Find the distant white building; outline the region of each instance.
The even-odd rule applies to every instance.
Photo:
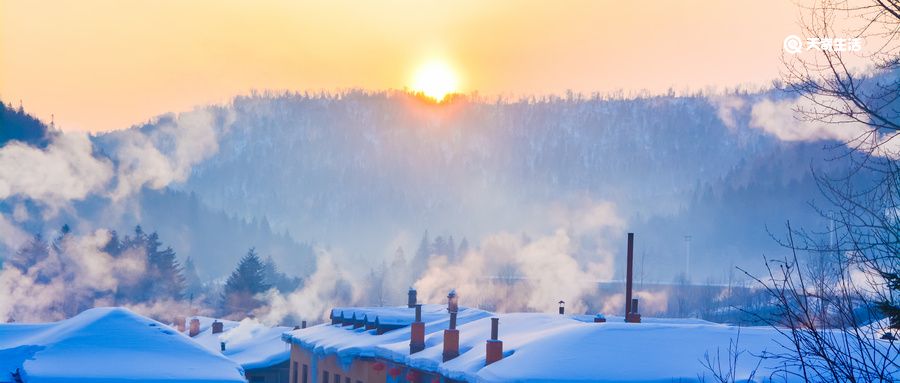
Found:
[[[242,367],[219,353],[209,351],[171,327],[121,308],[96,308],[87,310],[72,318],[52,323],[30,324],[0,324],[0,382],[49,383],[76,382],[131,383],[137,381],[145,382],[226,383],[246,382]]]

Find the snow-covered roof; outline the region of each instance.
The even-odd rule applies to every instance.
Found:
[[[780,352],[779,335],[774,329],[763,327],[736,327],[692,319],[667,319],[645,318],[641,324],[624,323],[623,317],[607,317],[607,323],[593,323],[593,316],[568,316],[539,313],[495,314],[479,310],[461,308],[458,321],[460,356],[442,363],[443,330],[449,326],[446,311],[439,318],[425,317],[425,350],[409,355],[409,327],[378,335],[373,330],[326,324],[286,333],[284,339],[319,354],[336,354],[345,369],[355,357],[374,357],[437,373],[453,379],[472,382],[531,381],[604,381],[627,382],[698,381],[700,376],[711,376],[701,363],[707,353],[714,357],[718,350],[727,359],[730,343],[739,340],[737,347],[744,352],[744,361],[737,366],[736,379],[746,379],[757,365],[752,355],[758,355],[765,351]],[[499,339],[504,342],[504,359],[485,367],[485,341],[490,338],[491,317],[499,317]],[[763,360],[759,373],[781,366],[766,365],[777,362]]]
[[[122,308],[97,308],[87,310],[72,318],[53,323],[33,324],[0,324],[0,382],[12,381],[11,374],[18,369],[26,383],[60,382],[102,382],[106,383],[139,381],[146,382],[244,382],[243,370],[238,364],[216,353],[210,352],[168,326]]]
[[[332,309],[331,314],[332,317],[339,317],[346,321],[354,318],[359,321],[364,321],[367,323],[374,324],[376,320],[382,325],[401,326],[407,326],[415,320],[415,310],[406,306],[398,306],[396,307],[337,307]],[[445,320],[448,314],[446,305],[423,305],[421,310],[422,322],[429,322],[445,318]]]
[[[353,358],[382,356],[376,353],[385,345],[396,343],[403,343],[407,349],[408,355],[408,344],[410,337],[410,327],[403,327],[377,336],[375,329],[367,330],[363,327],[354,329],[349,326],[323,324],[315,326],[291,331],[284,334],[284,340],[295,343],[319,353],[336,353],[343,363],[349,366]],[[445,305],[423,305],[422,309],[426,335],[448,328],[449,320]],[[460,307],[457,321],[458,325],[481,319],[491,317],[491,313],[482,310]],[[368,313],[376,314],[379,318],[384,315],[389,320],[398,320],[390,316],[401,310],[406,310],[414,314],[414,309],[403,307],[367,308],[360,308]],[[437,312],[443,312],[445,315],[437,316]]]
[[[188,318],[188,322],[197,317],[200,321],[200,333],[192,338],[204,347],[213,352],[220,353],[237,363],[247,370],[267,367],[288,361],[290,348],[282,339],[282,334],[292,329],[292,327],[268,327],[253,319],[245,319],[240,322],[225,320],[217,320],[223,323],[223,333],[212,334],[212,324],[216,319],[200,316]],[[221,352],[221,342],[226,342],[226,349],[224,353]]]

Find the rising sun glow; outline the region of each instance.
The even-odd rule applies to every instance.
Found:
[[[458,78],[450,66],[443,62],[437,61],[432,61],[422,66],[416,73],[413,79],[412,88],[415,92],[420,92],[438,102],[443,101],[447,95],[458,91]]]

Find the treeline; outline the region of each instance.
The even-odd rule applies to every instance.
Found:
[[[19,141],[28,144],[40,147],[45,147],[48,143],[50,134],[50,130],[41,121],[25,112],[21,104],[15,109],[12,104],[5,104],[0,99],[0,147],[11,141]]]
[[[413,275],[420,275],[427,269],[429,259],[434,256],[446,256],[451,263],[455,263],[458,259],[466,254],[469,250],[468,239],[464,238],[457,244],[452,234],[446,237],[438,235],[431,241],[427,229],[424,233],[411,264]],[[402,247],[397,252],[403,252]]]
[[[157,232],[148,233],[138,224],[130,234],[122,236],[116,231],[111,231],[107,240],[101,247],[92,249],[77,242],[68,225],[64,225],[52,239],[47,240],[39,233],[14,253],[0,268],[15,268],[23,277],[16,282],[20,284],[33,284],[40,288],[51,290],[63,289],[64,300],[45,309],[64,318],[99,304],[123,306],[133,305],[184,304],[216,315],[243,318],[262,304],[258,295],[272,288],[285,292],[295,290],[301,283],[300,277],[291,277],[280,271],[272,257],[262,259],[252,247],[242,259],[224,285],[201,279],[192,258],[188,257],[182,263],[171,246],[165,245]],[[112,284],[84,286],[90,278],[108,279]],[[14,316],[5,320],[15,321]]]

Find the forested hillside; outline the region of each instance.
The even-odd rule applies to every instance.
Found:
[[[367,93],[355,91],[330,95],[272,94],[237,97],[227,109],[233,123],[219,128],[219,152],[196,167],[189,181],[178,187],[194,193],[208,205],[245,217],[266,216],[273,227],[323,243],[333,244],[360,256],[389,255],[388,245],[400,235],[417,239],[426,228],[435,233],[452,233],[474,239],[500,231],[540,234],[555,229],[549,218],[560,205],[577,209],[580,202],[611,201],[633,229],[641,229],[642,246],[661,264],[680,265],[683,257],[683,235],[692,235],[697,258],[735,263],[778,249],[766,234],[766,225],[782,225],[787,218],[818,224],[817,216],[806,204],[816,189],[809,175],[810,166],[828,168],[826,142],[785,143],[750,125],[750,107],[734,109],[731,124],[726,124],[714,99],[702,96],[684,97],[665,96],[631,99],[569,98],[487,102],[460,97],[445,105],[435,105],[400,92]],[[769,94],[739,94],[747,105]],[[737,197],[748,192],[755,196],[752,204]],[[670,278],[673,271],[669,266],[657,278]],[[152,131],[153,123],[139,128]]]

